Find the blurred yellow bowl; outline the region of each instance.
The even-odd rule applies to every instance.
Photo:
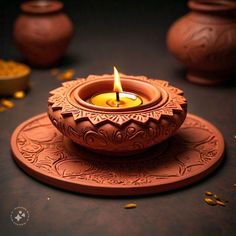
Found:
[[[0,75],[0,96],[7,96],[12,95],[16,92],[22,90],[26,90],[29,86],[29,79],[31,71],[30,67],[27,66],[23,64],[17,63],[16,64],[23,66],[24,66],[25,71],[16,75]]]

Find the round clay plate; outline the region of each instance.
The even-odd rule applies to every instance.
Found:
[[[16,128],[12,136],[11,143],[14,159],[23,170],[40,181],[56,187],[87,194],[117,196],[151,194],[179,188],[193,183],[204,177],[215,169],[222,159],[224,150],[224,142],[221,133],[212,125],[206,121],[194,115],[189,114],[177,134],[165,142],[154,147],[145,152],[129,157],[116,157],[93,153],[73,143],[56,130],[49,120],[46,113],[34,117],[26,121]]]

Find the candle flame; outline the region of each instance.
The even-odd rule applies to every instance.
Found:
[[[119,73],[114,65],[114,84],[113,91],[119,93],[123,92],[123,91],[120,79]]]

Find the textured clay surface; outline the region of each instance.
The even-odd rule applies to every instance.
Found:
[[[170,85],[167,81],[149,79],[144,76],[133,76],[120,74],[125,91],[131,91],[139,95],[142,90],[142,97],[146,97],[146,102],[140,106],[135,107],[114,109],[96,106],[86,102],[86,99],[97,93],[101,93],[107,91],[113,87],[113,75],[91,75],[85,79],[79,79],[63,83],[63,86],[51,91],[48,101],[48,115],[53,125],[65,136],[82,146],[97,152],[115,155],[129,155],[140,152],[165,140],[174,134],[179,128],[185,119],[187,112],[187,102],[183,95],[183,91]]]
[[[213,85],[221,83],[229,79],[235,72],[236,50],[236,16],[234,12],[236,8],[236,3],[232,1],[223,1],[211,0],[197,1],[189,0],[188,6],[190,6],[191,12],[181,18],[174,23],[168,32],[167,43],[169,49],[188,69],[187,79],[195,83],[206,85]]]
[[[116,157],[93,153],[72,142],[66,138],[53,126],[48,118],[46,113],[34,117],[26,121],[17,127],[12,136],[11,145],[14,159],[21,168],[30,175],[42,182],[60,188],[87,194],[117,196],[150,194],[179,188],[194,183],[213,171],[218,165],[223,157],[224,147],[224,143],[222,135],[216,128],[206,121],[196,116],[189,114],[177,134],[163,143],[153,147],[147,151],[139,154],[127,157]]]

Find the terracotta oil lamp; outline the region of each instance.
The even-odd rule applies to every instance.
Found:
[[[33,117],[20,124],[12,134],[11,145],[14,160],[27,173],[42,182],[60,188],[86,194],[117,197],[150,194],[177,189],[198,181],[216,169],[223,158],[224,150],[224,142],[223,137],[219,130],[207,121],[193,114],[187,114],[187,104],[182,91],[169,85],[166,81],[150,79],[143,76],[131,76],[120,74],[114,67],[114,75],[106,75],[98,76],[94,75],[63,83],[63,86],[51,91],[48,101],[48,113],[43,113]]]
[[[187,103],[182,91],[169,85],[167,81],[149,79],[143,76],[128,76],[120,73],[114,67],[114,75],[104,75],[100,76],[92,75],[85,79],[78,79],[74,81],[63,83],[63,86],[52,91],[48,101],[48,115],[53,125],[65,136],[74,142],[92,151],[108,154],[117,155],[131,155],[145,150],[161,142],[174,135],[185,119],[187,111]]]

